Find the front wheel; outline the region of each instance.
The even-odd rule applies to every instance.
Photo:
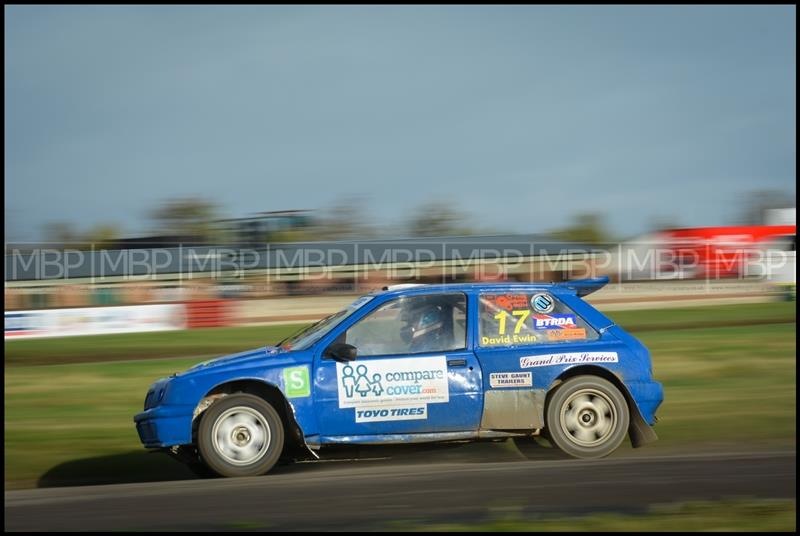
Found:
[[[265,475],[276,463],[282,453],[284,441],[283,424],[277,411],[266,401],[256,396],[248,394],[234,394],[221,399],[204,412],[198,428],[197,444],[202,460],[218,475],[229,477]]]
[[[548,437],[556,447],[570,456],[578,458],[599,458],[607,456],[617,449],[624,440],[627,433],[629,422],[629,412],[627,403],[621,392],[610,382],[600,377],[583,375],[571,378],[557,388],[550,398],[546,411],[546,427]]]

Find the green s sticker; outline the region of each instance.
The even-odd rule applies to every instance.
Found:
[[[309,372],[307,366],[302,366],[283,369],[283,373],[286,396],[291,398],[298,397],[305,397],[310,396],[310,389]]]

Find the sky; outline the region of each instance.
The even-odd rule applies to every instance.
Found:
[[[774,188],[795,196],[796,156],[796,10],[795,6],[615,7],[561,6],[6,6],[5,11],[5,215],[7,241],[43,240],[47,222],[66,222],[81,230],[107,223],[118,225],[124,236],[141,236],[151,230],[150,210],[171,198],[199,197],[219,203],[221,216],[238,217],[269,210],[323,209],[358,196],[366,220],[402,235],[402,223],[420,206],[432,201],[446,202],[466,215],[469,226],[501,232],[538,233],[568,225],[579,212],[603,212],[611,232],[625,237],[646,231],[655,219],[692,227],[734,222],[749,191]]]

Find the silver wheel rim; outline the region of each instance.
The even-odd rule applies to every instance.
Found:
[[[227,462],[234,465],[241,466],[253,464],[263,457],[267,451],[270,444],[271,437],[269,427],[263,415],[254,409],[243,406],[237,406],[227,410],[218,417],[212,429],[212,441],[214,450]]]
[[[572,394],[561,407],[560,418],[561,427],[570,441],[582,447],[596,447],[605,443],[612,435],[617,428],[618,416],[615,406],[608,395],[596,389],[581,389]]]

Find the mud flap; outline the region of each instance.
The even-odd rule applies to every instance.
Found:
[[[631,419],[629,427],[629,435],[632,447],[637,448],[647,445],[658,440],[658,436],[650,425],[646,423],[639,413],[638,409],[634,408],[631,415]]]

